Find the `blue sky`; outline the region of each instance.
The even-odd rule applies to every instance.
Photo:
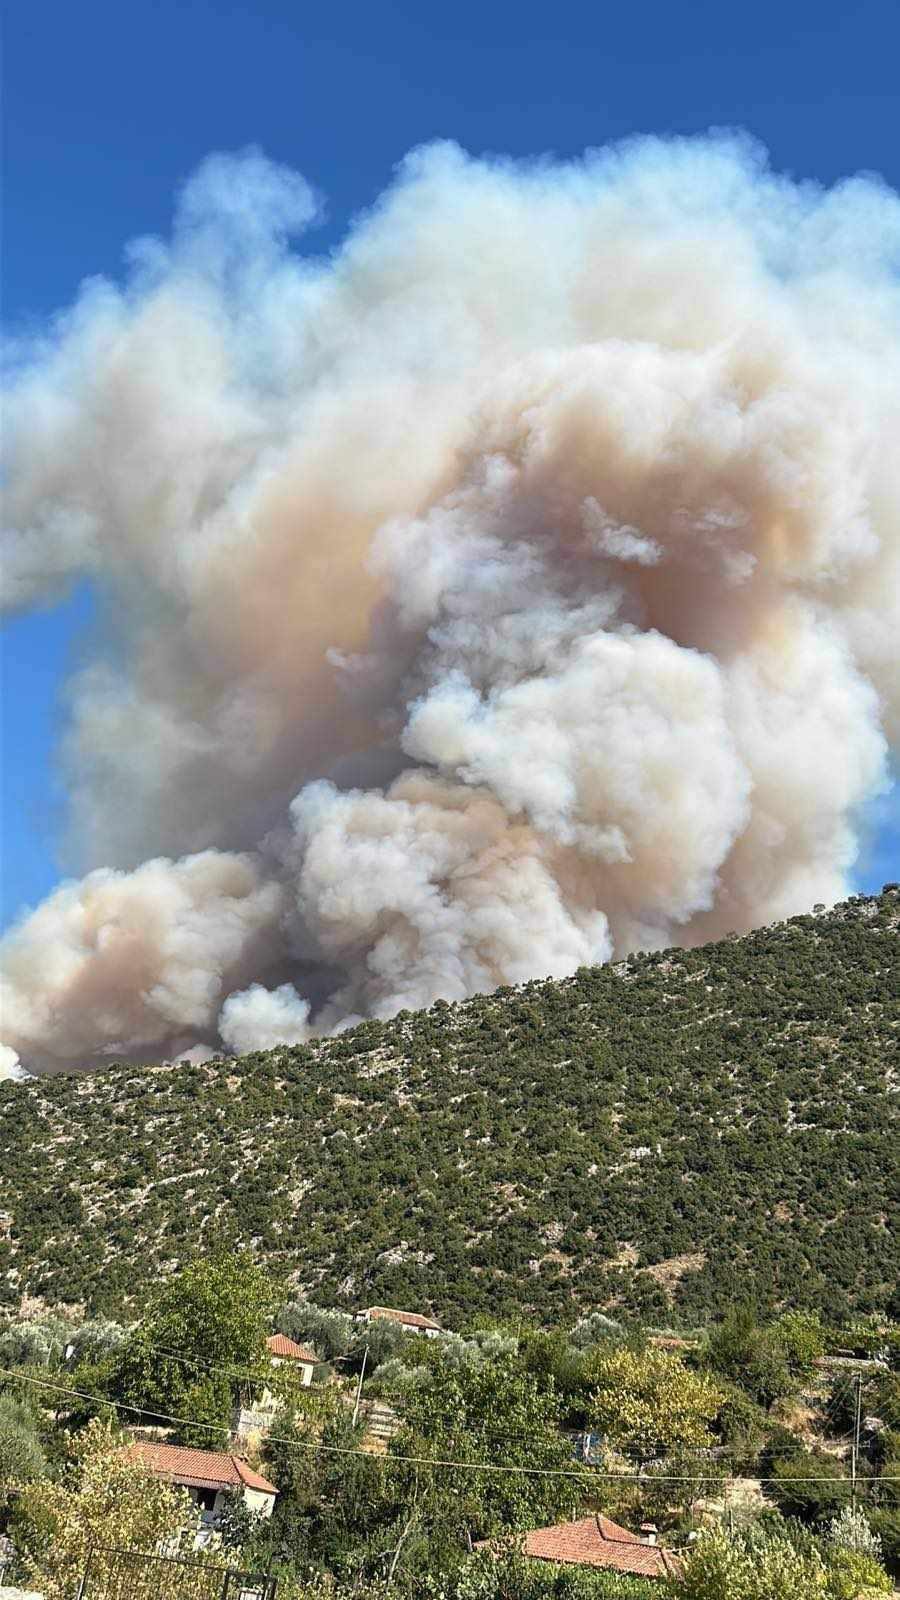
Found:
[[[862,0],[852,8],[793,1],[739,8],[698,1],[645,0],[625,6],[456,1],[455,5],[255,2],[246,6],[197,0],[84,1],[76,6],[32,0],[9,13],[7,28],[4,320],[14,330],[42,327],[88,274],[119,274],[127,240],[168,228],[174,191],[208,151],[255,144],[303,172],[327,198],[327,220],[314,237],[314,248],[327,249],[383,187],[394,165],[411,146],[440,135],[455,138],[470,150],[568,155],[638,132],[700,132],[712,126],[745,126],[768,146],[776,168],[828,182],[857,170],[876,171],[900,189],[896,67],[900,54],[900,9],[894,0]],[[63,674],[92,626],[92,595],[83,587],[63,605],[8,623],[3,644],[2,740],[3,790],[0,914],[4,923],[43,895],[59,875],[54,845],[63,799],[54,780],[53,752],[63,712]],[[896,805],[886,800],[873,809],[868,850],[857,877],[868,889],[897,874]]]

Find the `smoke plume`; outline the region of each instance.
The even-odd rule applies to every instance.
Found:
[[[689,141],[640,141],[567,164],[472,160],[450,143],[417,150],[331,258],[302,253],[292,241],[318,218],[318,201],[301,178],[254,153],[210,158],[182,192],[171,241],[139,240],[123,287],[93,279],[36,346],[17,350],[7,403],[5,603],[45,605],[78,578],[93,582],[105,620],[101,641],[68,685],[66,865],[76,874],[9,932],[3,948],[3,1058],[36,1070],[215,1047],[247,1050],[609,958],[639,948],[697,942],[840,898],[855,854],[860,807],[882,787],[900,720],[900,200],[873,178],[822,190],[773,176],[758,148],[737,136]]]

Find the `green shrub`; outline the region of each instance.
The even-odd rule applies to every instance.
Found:
[[[740,1534],[729,1535],[721,1526],[703,1534],[685,1557],[683,1576],[667,1585],[666,1592],[674,1600],[829,1600],[827,1571],[824,1561],[815,1550],[799,1550],[786,1532],[756,1526]]]
[[[869,1513],[870,1524],[880,1543],[884,1564],[888,1572],[896,1578],[900,1578],[900,1510],[892,1508],[878,1508]]]
[[[0,1395],[0,1489],[8,1485],[32,1481],[43,1476],[47,1467],[46,1458],[40,1439],[37,1419],[29,1407],[8,1395]]]
[[[448,1600],[660,1600],[658,1582],[624,1575],[531,1560],[511,1551],[495,1557],[488,1553],[478,1553],[465,1562],[445,1591]]]

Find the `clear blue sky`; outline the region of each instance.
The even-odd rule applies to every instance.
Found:
[[[351,214],[375,197],[408,147],[436,136],[452,136],[472,151],[570,154],[636,132],[696,132],[723,125],[743,125],[767,144],[777,168],[827,182],[857,170],[877,171],[900,189],[900,143],[897,138],[900,7],[895,0],[858,0],[853,7],[793,0],[736,7],[702,0],[636,0],[624,5],[455,0],[454,4],[297,0],[255,0],[247,6],[198,0],[78,0],[30,0],[11,9],[7,19],[4,316],[7,326],[40,325],[92,272],[119,273],[124,244],[134,235],[167,231],[174,189],[209,151],[259,143],[269,155],[300,169],[327,196],[329,216],[316,241],[324,250],[341,235]],[[9,624],[4,643],[3,719],[2,919],[40,898],[58,877],[52,840],[61,799],[52,781],[62,673],[90,622],[91,596],[82,590],[67,605]],[[897,874],[896,805],[881,805],[858,883],[870,888]]]

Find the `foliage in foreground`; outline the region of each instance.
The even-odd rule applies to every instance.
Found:
[[[740,1306],[707,1334],[673,1344],[595,1312],[569,1330],[493,1324],[425,1340],[393,1327],[366,1371],[363,1397],[389,1401],[401,1423],[385,1455],[362,1450],[365,1423],[354,1419],[355,1379],[336,1376],[362,1361],[361,1333],[340,1315],[292,1300],[277,1320],[344,1353],[337,1369],[304,1390],[285,1368],[257,1370],[282,1396],[283,1408],[262,1448],[262,1468],[280,1490],[272,1520],[258,1520],[235,1496],[221,1531],[227,1559],[245,1566],[279,1565],[284,1600],[323,1595],[422,1600],[605,1600],[609,1576],[524,1562],[511,1547],[518,1532],[600,1507],[630,1528],[653,1519],[676,1548],[721,1505],[722,1476],[762,1477],[767,1500],[799,1520],[788,1523],[769,1511],[755,1527],[731,1540],[709,1534],[686,1558],[699,1600],[756,1600],[763,1584],[767,1600],[846,1600],[885,1591],[880,1539],[889,1562],[895,1549],[900,1407],[900,1336],[882,1319],[829,1330],[815,1316],[787,1311],[767,1323]],[[98,1397],[94,1408],[133,1422],[136,1410],[198,1405],[197,1375],[221,1379],[218,1415],[228,1414],[260,1361],[277,1289],[249,1258],[215,1256],[194,1263],[149,1296],[144,1320],[130,1331],[108,1325],[75,1329],[58,1318],[5,1330],[9,1369],[0,1380],[0,1470],[5,1437],[18,1488],[0,1506],[0,1528],[9,1518],[26,1574],[38,1574],[55,1600],[68,1563],[89,1539],[135,1543],[176,1539],[194,1514],[123,1457],[123,1436],[87,1413],[79,1387]],[[849,1509],[848,1463],[840,1455],[849,1392],[856,1410],[856,1374],[829,1379],[816,1354],[839,1346],[877,1356],[858,1369],[865,1429],[858,1487],[867,1515]],[[600,1473],[576,1463],[566,1427],[604,1436]],[[768,1409],[760,1403],[760,1374],[781,1372]],[[505,1552],[490,1564],[470,1548],[483,1538]],[[202,1428],[197,1443],[217,1444]]]
[[[515,1359],[500,1354],[477,1366],[437,1365],[408,1398],[403,1425],[385,1456],[344,1455],[359,1445],[361,1428],[354,1428],[348,1408],[327,1390],[319,1400],[305,1402],[305,1411],[279,1414],[267,1447],[267,1468],[281,1490],[271,1523],[260,1531],[253,1551],[261,1561],[272,1555],[299,1570],[312,1564],[323,1578],[378,1584],[392,1577],[399,1593],[424,1594],[432,1580],[448,1581],[466,1555],[469,1540],[558,1520],[581,1501],[587,1481],[572,1461],[570,1446],[558,1431],[559,1401],[552,1384],[541,1386]],[[488,1470],[499,1461],[506,1467],[542,1468],[548,1475]],[[429,1461],[466,1463],[464,1468],[429,1467]],[[308,1446],[318,1438],[325,1448],[320,1452]]]
[[[725,1396],[706,1373],[694,1373],[673,1355],[661,1350],[636,1351],[624,1346],[600,1354],[593,1366],[594,1390],[589,1402],[588,1412],[590,1424],[613,1444],[641,1459],[710,1446],[714,1442],[710,1427],[721,1407]]]
[[[275,1288],[269,1277],[246,1256],[218,1254],[210,1260],[197,1260],[155,1294],[142,1321],[121,1348],[109,1377],[108,1393],[127,1408],[132,1421],[137,1413],[190,1420],[194,1425],[176,1425],[175,1435],[181,1442],[204,1448],[219,1448],[230,1427],[235,1394],[241,1375],[262,1371],[266,1331],[275,1307]]]
[[[788,1525],[757,1524],[731,1535],[720,1525],[705,1532],[685,1558],[683,1574],[666,1585],[670,1600],[856,1600],[891,1592],[891,1583],[875,1556],[848,1546],[838,1538],[825,1546],[798,1535]]]
[[[122,1436],[96,1418],[72,1442],[68,1467],[55,1479],[45,1478],[25,1486],[14,1505],[11,1531],[25,1577],[50,1600],[69,1600],[73,1571],[79,1570],[88,1548],[109,1545],[151,1551],[163,1542],[176,1545],[185,1538],[189,1550],[196,1524],[196,1512],[186,1492],[160,1480],[126,1457]],[[102,1558],[98,1553],[96,1571],[102,1576]]]
[[[44,1476],[48,1468],[40,1437],[37,1418],[30,1406],[8,1395],[0,1395],[0,1488],[8,1484],[23,1484]]]
[[[447,1600],[661,1600],[659,1582],[653,1580],[529,1560],[512,1549],[497,1556],[478,1552],[464,1563],[453,1581],[444,1591]]]

